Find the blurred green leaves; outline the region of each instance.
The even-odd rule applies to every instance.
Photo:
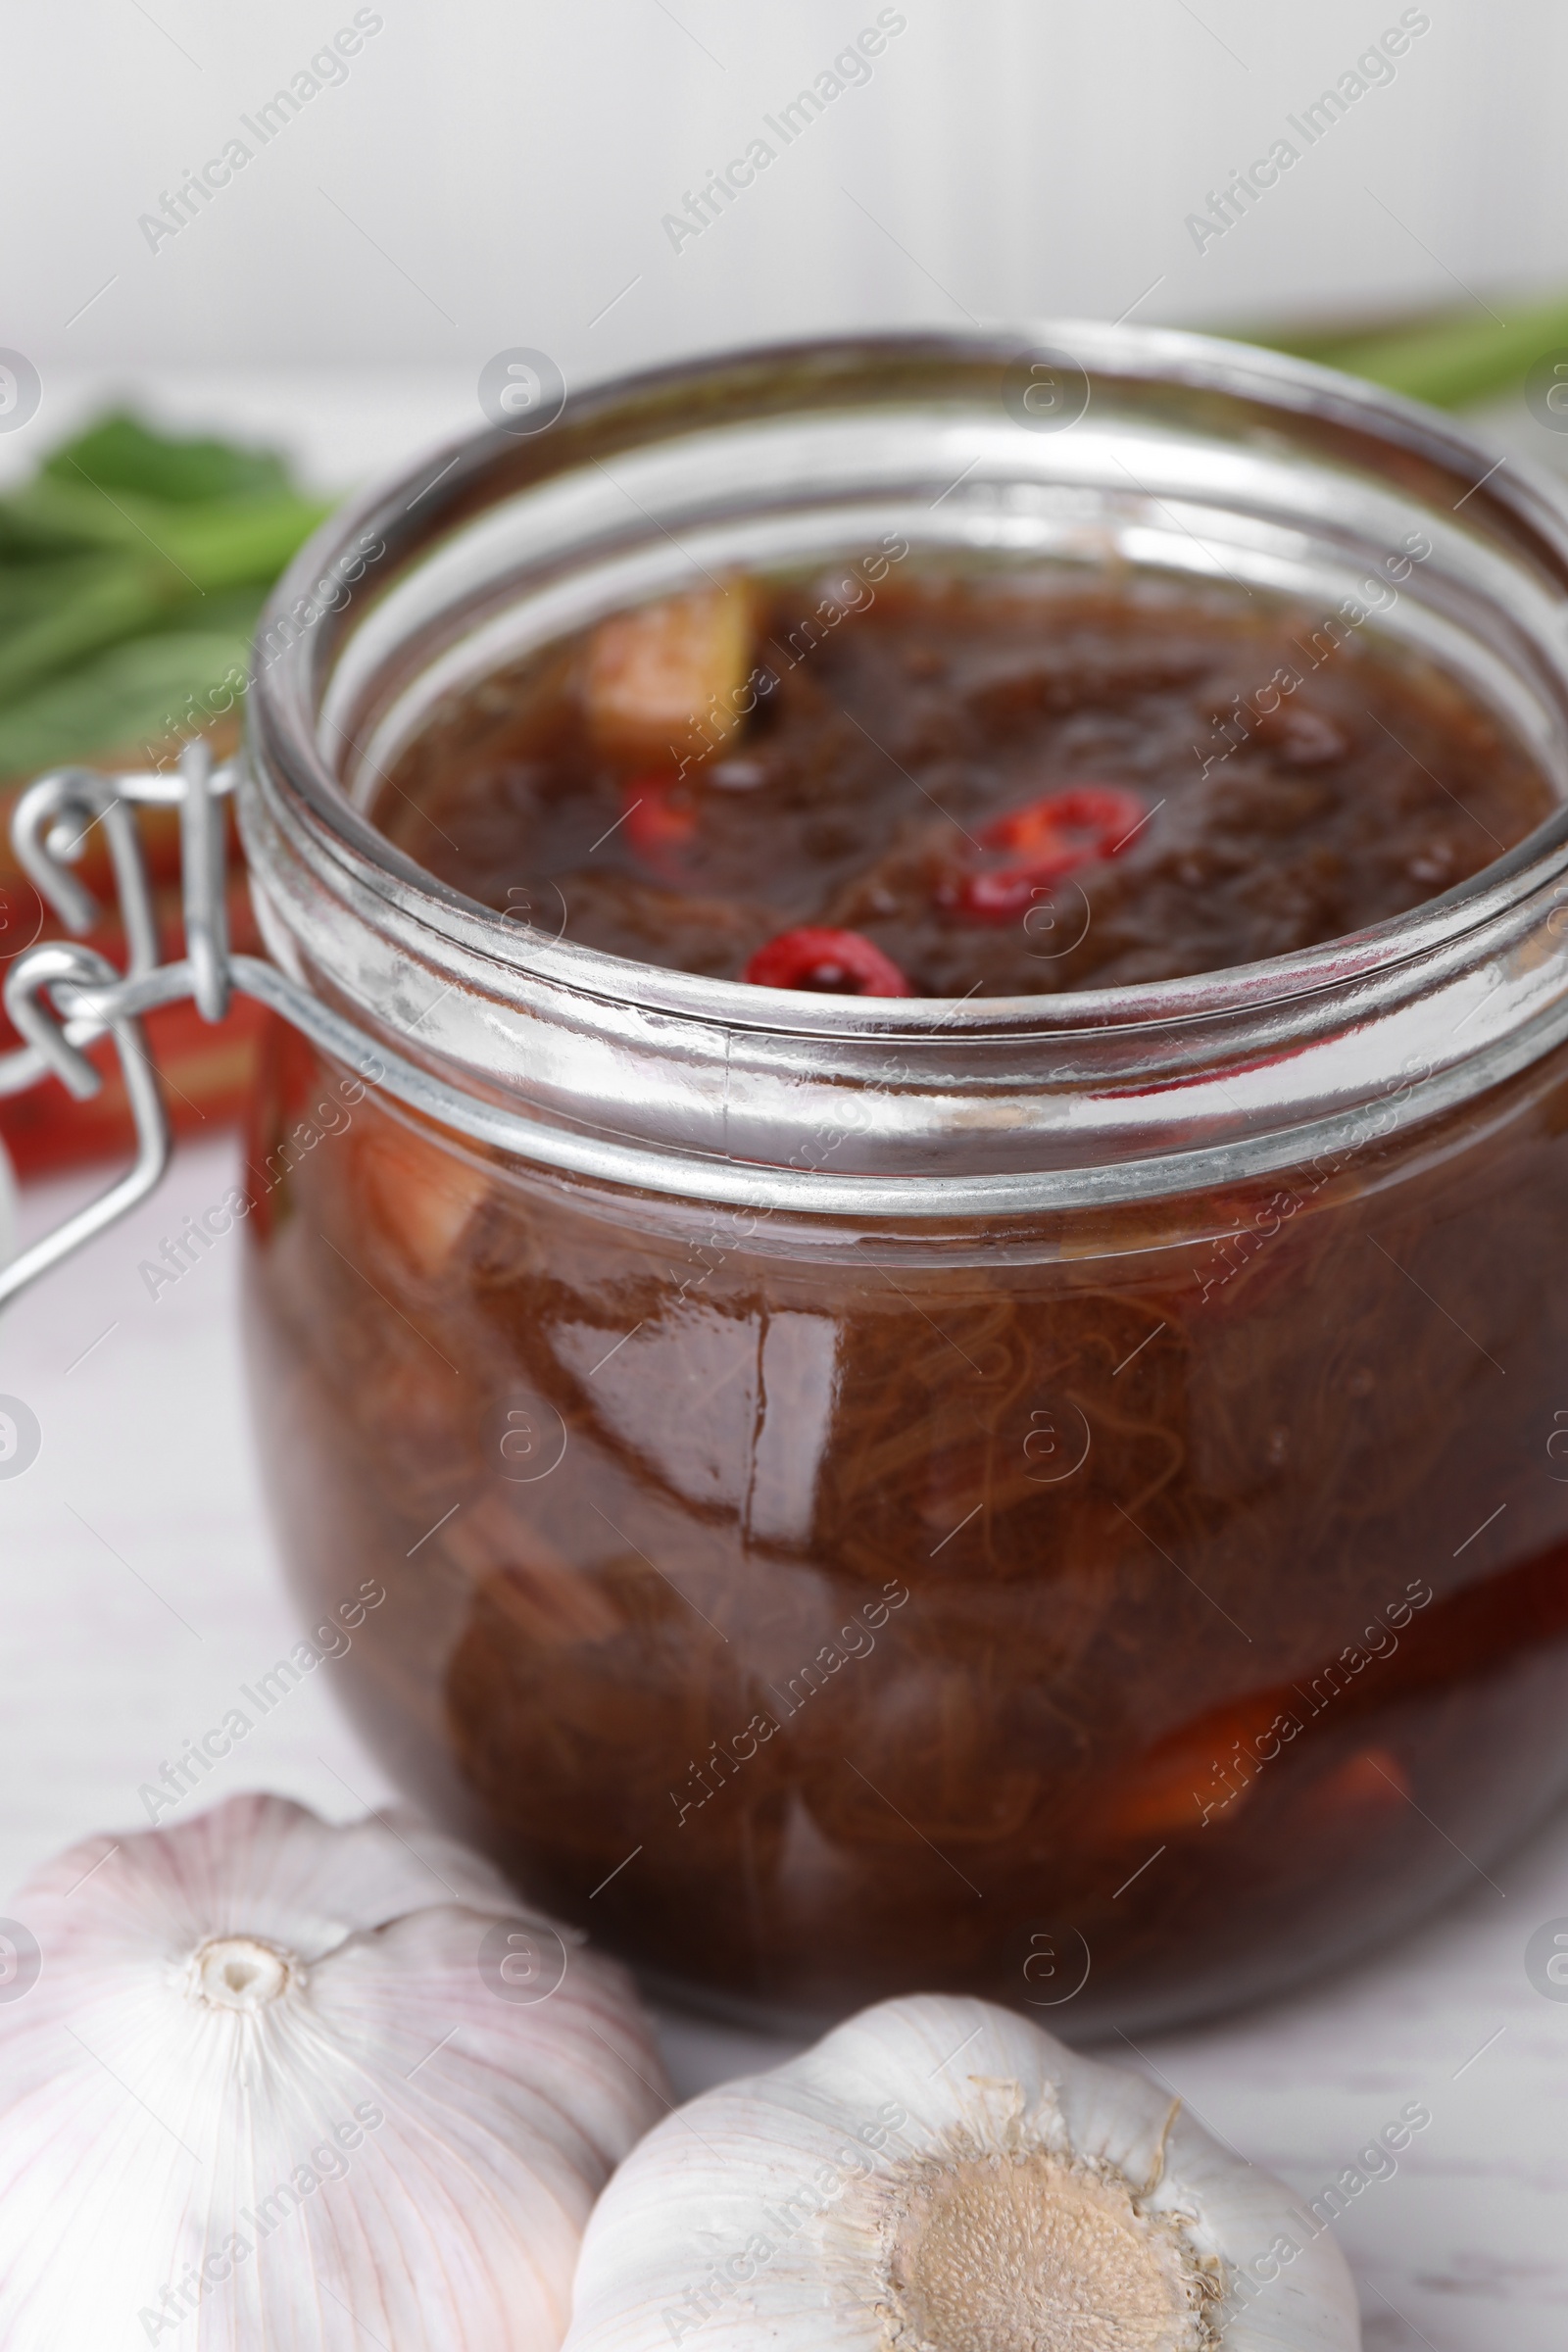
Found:
[[[1446,409],[1468,407],[1520,388],[1533,363],[1553,349],[1568,348],[1568,302],[1558,298],[1544,304],[1508,307],[1512,315],[1506,323],[1490,313],[1473,309],[1427,313],[1374,325],[1365,320],[1339,325],[1260,331],[1251,340],[1373,381],[1403,395]]]
[[[303,497],[279,456],[212,439],[163,435],[129,416],[111,416],[51,455],[28,483],[0,500],[0,777],[104,754],[151,749],[175,732],[192,709],[226,708],[234,698],[232,672],[244,673],[256,618],[270,584],[331,505]]]
[[[213,438],[166,436],[128,415],[112,415],[47,458],[29,483],[0,500],[0,779],[69,760],[148,750],[231,706],[265,595],[291,556],[331,508],[303,496],[280,456]],[[1568,346],[1568,301],[1514,307],[1507,325],[1485,311],[1434,312],[1384,322],[1357,320],[1262,330],[1251,338],[1446,409],[1470,406],[1514,390],[1541,354]]]

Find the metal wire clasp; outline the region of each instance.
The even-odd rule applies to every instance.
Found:
[[[108,844],[126,939],[123,968],[87,946],[55,940],[19,954],[4,990],[4,1004],[24,1043],[0,1058],[0,1099],[56,1079],[79,1100],[96,1093],[103,1079],[84,1050],[110,1036],[119,1054],[136,1132],[137,1151],[130,1168],[103,1194],[0,1269],[0,1306],[134,1205],[159,1183],[170,1157],[170,1126],[140,1022],[146,1011],[190,997],[208,1022],[222,1020],[233,993],[243,994],[288,1021],[318,1049],[397,1102],[481,1142],[508,1141],[518,1123],[491,1104],[467,1097],[366,1031],[271,961],[230,952],[225,918],[222,801],[239,783],[238,761],[215,764],[205,743],[187,745],[175,771],[108,776],[78,766],[44,775],[22,795],[11,825],[18,858],[45,901],[78,942],[100,913],[96,900],[74,871],[91,828],[101,824]],[[133,809],[138,804],[180,808],[184,956],[160,964],[155,911]]]
[[[172,1148],[169,1121],[139,1016],[154,1005],[192,996],[203,1017],[216,1023],[226,1013],[232,985],[223,899],[224,841],[220,799],[235,786],[233,764],[215,765],[208,745],[195,740],[184,749],[175,773],[106,775],[78,766],[51,772],[24,791],[14,815],[11,834],[19,861],[58,919],[79,940],[101,914],[97,901],[74,871],[93,826],[101,826],[108,846],[125,937],[124,969],[88,946],[57,941],[35,945],[19,956],[4,985],[4,1005],[24,1044],[0,1059],[0,1098],[54,1077],[78,1101],[98,1093],[103,1077],[83,1050],[107,1034],[115,1043],[136,1132],[136,1153],[130,1168],[108,1189],[0,1269],[2,1304],[145,1198],[164,1176]],[[182,887],[187,953],[178,962],[160,965],[156,920],[134,806],[177,804],[181,809]]]

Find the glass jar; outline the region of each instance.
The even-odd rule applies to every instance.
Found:
[[[250,1354],[267,1480],[295,1580],[313,1613],[375,1591],[337,1683],[400,1785],[667,1993],[733,2018],[795,2028],[906,1988],[965,1989],[1030,2005],[1069,2035],[1220,2010],[1330,1966],[1478,1883],[1568,1782],[1568,812],[1448,895],[1361,935],[1268,963],[1139,989],[951,1003],[791,996],[630,963],[571,945],[547,891],[492,913],[422,874],[367,821],[377,784],[443,697],[599,615],[722,570],[841,562],[901,535],[916,559],[1143,569],[1272,590],[1422,650],[1503,714],[1561,789],[1568,783],[1568,519],[1557,494],[1410,405],[1273,355],[1165,332],[1074,326],[1039,346],[982,336],[834,343],[724,358],[575,396],[548,430],[466,440],[333,522],[283,583],[263,630],[240,811],[262,927],[276,962],[358,1032],[364,1052],[329,1054],[279,1025],[251,1147]],[[312,589],[354,560],[368,589],[340,604]]]

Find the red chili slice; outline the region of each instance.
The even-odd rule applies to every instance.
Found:
[[[650,867],[665,879],[677,879],[681,849],[695,836],[697,813],[690,804],[672,799],[679,781],[673,772],[657,771],[633,776],[623,784],[623,823],[628,843]]]
[[[1140,796],[1115,786],[1080,785],[1050,793],[996,819],[980,836],[984,847],[1006,851],[1032,866],[1066,857],[1074,863],[1114,855],[1148,813]]]
[[[750,959],[740,977],[750,984],[818,993],[872,997],[910,997],[915,992],[903,972],[878,947],[858,933],[840,929],[806,926],[787,931],[764,944]]]
[[[1048,794],[994,820],[979,836],[984,849],[1005,853],[1008,861],[1001,867],[976,870],[944,882],[937,893],[939,901],[982,921],[1012,921],[1026,913],[1042,888],[1081,866],[1119,854],[1148,813],[1139,795],[1120,787],[1083,784]]]

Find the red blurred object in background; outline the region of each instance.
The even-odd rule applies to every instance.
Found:
[[[175,1138],[211,1137],[238,1119],[252,1092],[266,1010],[251,1000],[236,997],[223,1022],[208,1024],[187,1000],[147,1014],[145,1028]],[[21,1179],[38,1178],[87,1163],[128,1158],[134,1148],[133,1123],[112,1042],[105,1038],[88,1055],[105,1074],[105,1084],[91,1100],[78,1103],[52,1076],[24,1094],[0,1099],[0,1135]],[[9,857],[9,821],[13,798],[0,801],[0,977],[13,957],[37,940],[68,936]],[[172,809],[138,810],[150,875],[154,879],[161,957],[175,960],[185,953],[180,906],[178,818]],[[227,904],[231,942],[237,953],[262,953],[230,813]],[[76,871],[108,909],[115,899],[109,860],[100,843],[92,840]],[[122,966],[125,941],[118,914],[107,911],[86,942]],[[10,1052],[21,1040],[0,1011],[0,1053]]]

